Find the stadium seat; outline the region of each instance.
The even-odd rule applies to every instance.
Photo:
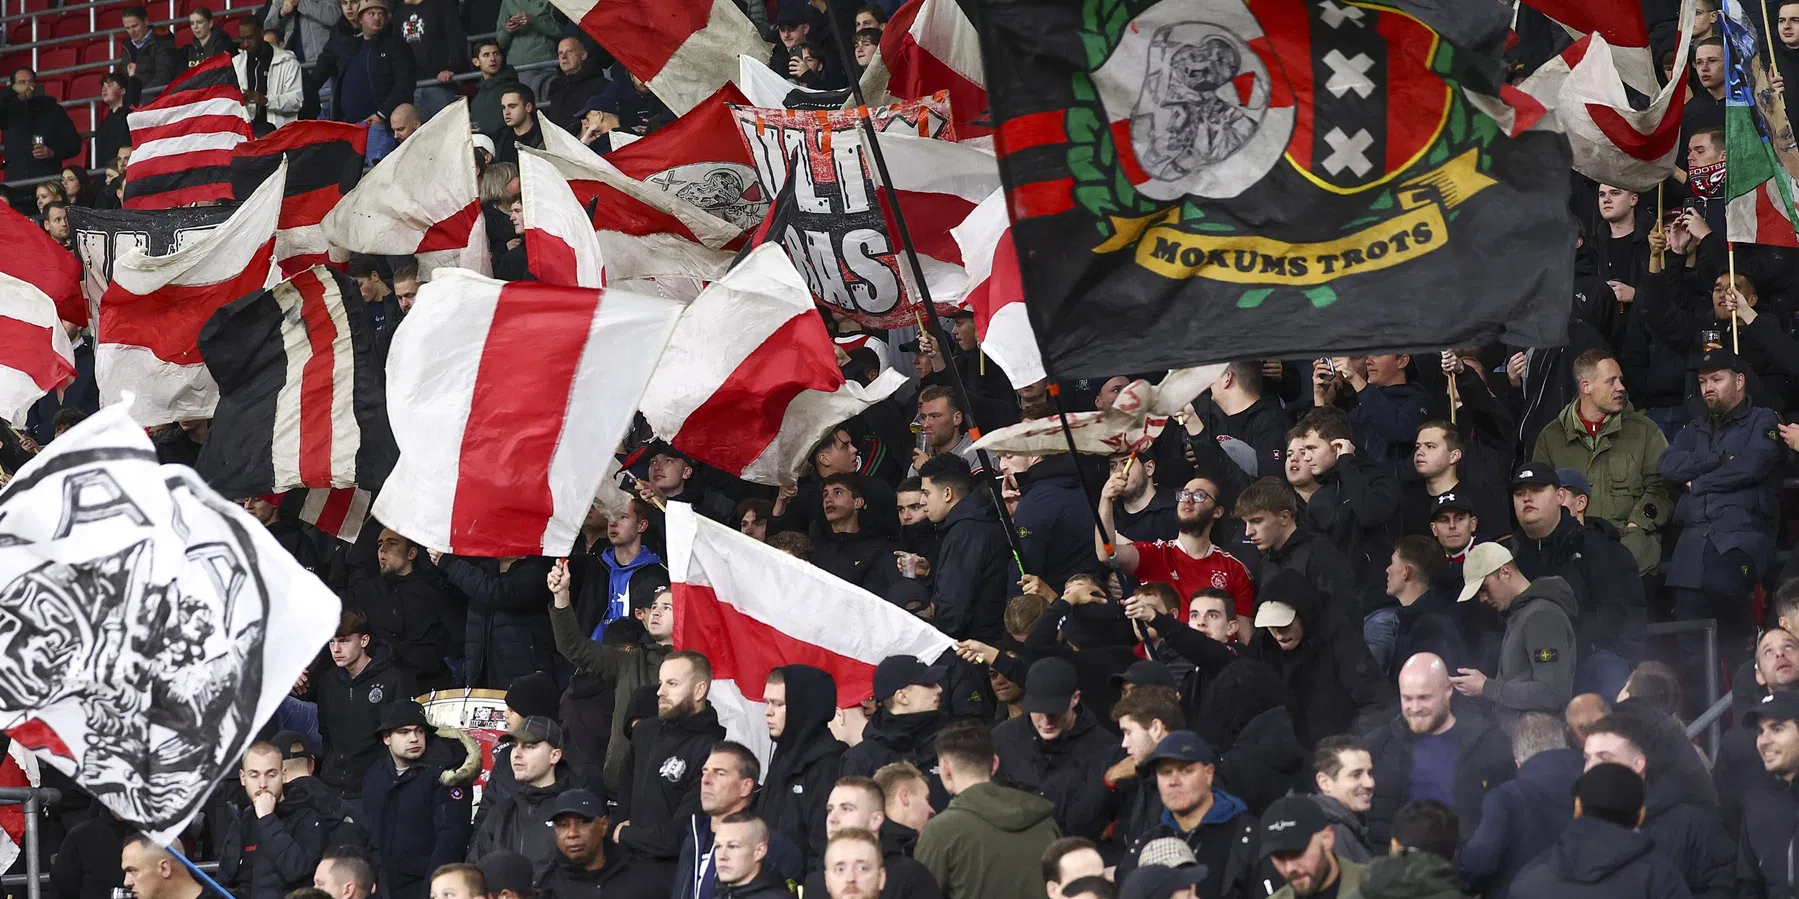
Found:
[[[88,34],[92,32],[87,11],[83,10],[79,12],[66,14],[55,21],[50,30],[50,36],[58,38],[71,37]]]
[[[0,69],[10,73],[21,67],[31,66],[31,57],[29,49],[0,55]]]
[[[67,82],[63,77],[57,76],[40,77],[37,82],[44,95],[59,100],[65,99],[67,94]]]
[[[15,46],[30,43],[32,39],[32,20],[22,20],[6,26],[7,44]]]
[[[99,31],[104,31],[121,28],[123,9],[122,5],[99,9],[96,14],[97,26]]]
[[[102,78],[105,76],[103,71],[94,71],[78,74],[70,78],[68,99],[83,99],[99,96]]]
[[[78,132],[85,135],[93,130],[92,113],[92,106],[85,104],[67,108],[66,111]],[[71,92],[75,92],[79,89],[71,86]]]
[[[39,51],[38,60],[38,71],[44,71],[67,68],[79,65],[80,61],[78,48],[71,44],[64,44],[44,48]]]
[[[94,64],[111,63],[116,54],[111,41],[107,39],[98,39],[87,43],[80,46],[80,56],[83,64]]]

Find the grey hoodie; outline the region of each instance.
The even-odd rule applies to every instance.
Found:
[[[1543,577],[1532,582],[1514,601],[1507,615],[1496,676],[1488,679],[1481,695],[1494,704],[1500,726],[1509,732],[1518,715],[1528,711],[1540,711],[1560,716],[1571,698],[1576,666],[1575,622],[1578,617],[1578,603],[1568,583],[1560,577]]]
[[[1374,858],[1375,854],[1369,844],[1367,829],[1361,815],[1351,812],[1340,800],[1321,794],[1311,796],[1322,811],[1335,834],[1335,845],[1332,851],[1339,856],[1352,862],[1366,864]]]

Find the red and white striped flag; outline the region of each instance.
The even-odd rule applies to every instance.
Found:
[[[552,162],[529,148],[521,148],[519,158],[524,231],[523,236],[530,273],[542,283],[575,287],[600,288],[604,286],[604,268],[599,241],[590,219]]]
[[[27,218],[6,204],[0,204],[0,414],[10,423],[22,427],[30,407],[47,392],[68,385],[76,376],[72,347],[60,320],[63,310],[86,317],[86,306],[81,297],[81,267],[78,259]]]
[[[923,621],[879,597],[755,539],[696,514],[688,503],[670,502],[666,513],[668,564],[675,607],[674,646],[703,653],[711,663],[714,677],[709,697],[730,739],[744,743],[766,760],[771,748],[764,713],[763,691],[769,671],[786,664],[806,664],[830,673],[838,686],[837,707],[849,708],[872,696],[874,668],[885,658],[907,654],[933,664],[954,642]]]
[[[1653,94],[1658,87],[1649,42],[1647,25],[1640,0],[1524,0],[1525,5],[1537,10],[1559,25],[1577,40],[1593,33],[1600,34],[1616,55],[1617,69],[1625,84],[1644,94]],[[1677,66],[1673,71],[1680,73],[1683,69]]]
[[[276,238],[276,257],[283,274],[291,277],[317,264],[340,267],[348,260],[345,250],[329,245],[322,223],[326,215],[361,180],[368,128],[358,124],[304,120],[290,123],[261,138],[239,145],[233,156],[233,189],[241,200],[261,185],[283,157],[288,160],[290,172]]]
[[[992,128],[984,124],[989,113],[978,34],[957,0],[912,0],[898,9],[883,30],[879,56],[888,73],[887,90],[892,96],[905,99],[920,99],[940,90],[947,90],[959,140],[991,134]]]
[[[965,219],[982,200],[1001,188],[995,156],[962,144],[886,131],[878,137],[894,182],[879,189],[885,203],[900,203],[934,302],[940,305],[959,305],[967,293],[970,282],[959,247],[950,230]],[[902,274],[910,284],[912,274],[909,265],[901,265]],[[889,216],[890,232],[898,245],[899,232]]]
[[[218,308],[282,280],[273,260],[276,228],[282,205],[287,166],[286,161],[219,227],[170,255],[151,258],[138,249],[129,250],[114,263],[111,283],[102,296],[95,361],[97,381],[103,404],[121,403],[130,392],[133,416],[143,426],[212,417],[218,398],[218,386],[205,366],[197,344],[200,329]]]
[[[372,499],[368,490],[358,488],[314,488],[307,491],[300,515],[302,520],[346,543],[355,544],[369,515]]]
[[[478,177],[466,98],[441,111],[360,179],[358,185],[340,200],[322,221],[329,244],[354,252],[375,255],[415,255],[422,275],[428,277],[439,266],[461,267],[488,274],[492,267],[480,205]]]
[[[1776,167],[1773,176],[1757,187],[1729,202],[1726,211],[1727,233],[1732,242],[1791,247],[1799,247],[1799,235],[1785,211],[1789,203],[1784,196],[1799,198],[1799,182],[1784,170]]]
[[[804,470],[811,448],[835,427],[898,390],[906,378],[889,368],[867,387],[846,379],[836,362],[835,347],[801,277],[779,244],[762,244],[700,294],[683,313],[639,405],[652,429],[688,455],[747,481],[777,486],[794,483]]]
[[[767,58],[771,46],[759,36],[745,13],[731,0],[644,3],[640,0],[552,0],[554,6],[578,25],[656,94],[678,116],[698,105],[737,75],[739,54]]]
[[[963,304],[974,313],[980,349],[1005,371],[1014,388],[1022,388],[1046,378],[1041,355],[1025,306],[1024,295],[1004,192],[995,190],[951,232],[960,247],[968,273],[969,290]]]
[[[417,303],[394,335],[387,363],[388,413],[401,458],[375,501],[375,518],[429,549],[475,556],[567,555],[598,488],[603,467],[595,461],[615,447],[631,423],[648,379],[682,309],[678,303],[627,291],[562,287],[529,282],[502,282],[452,268],[421,287]]]
[[[235,146],[252,139],[251,127],[243,109],[243,95],[229,54],[215,55],[169,83],[153,103],[128,113],[133,151],[126,171],[124,209],[159,209],[232,199],[231,160]]]

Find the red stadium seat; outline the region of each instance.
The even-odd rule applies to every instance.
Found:
[[[29,49],[22,51],[17,51],[0,56],[0,71],[6,72],[8,77],[19,68],[31,65],[31,57]]]
[[[51,0],[23,0],[24,11],[29,12],[42,12],[51,9]]]
[[[40,49],[38,59],[38,71],[45,71],[72,67],[80,64],[79,51],[75,46],[66,44]]]
[[[114,7],[99,9],[96,14],[98,31],[103,31],[121,28],[123,7]]]
[[[21,20],[6,27],[7,42],[11,45],[20,45],[32,42],[32,20]]]
[[[80,50],[80,56],[83,64],[109,64],[115,60],[117,54],[111,41],[103,38],[81,45]]]
[[[93,30],[89,24],[87,11],[83,11],[67,14],[55,21],[51,28],[51,36],[59,38],[89,34]]]
[[[57,76],[39,77],[37,83],[44,95],[59,100],[65,99],[67,94],[67,82],[63,77]]]
[[[70,78],[68,99],[84,99],[98,96],[101,89],[101,82],[104,75],[104,71],[95,71],[78,74]]]
[[[66,111],[78,132],[84,134],[93,131],[92,114],[92,107],[86,104],[67,108]],[[72,92],[79,89],[71,87]]]

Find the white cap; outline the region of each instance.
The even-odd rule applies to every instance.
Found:
[[[1291,625],[1297,617],[1296,609],[1290,605],[1276,600],[1268,600],[1263,602],[1257,607],[1253,627],[1285,627]]]
[[[1496,543],[1483,543],[1475,546],[1467,553],[1463,568],[1464,584],[1457,601],[1464,602],[1474,598],[1479,591],[1486,577],[1512,562],[1514,557],[1507,548]]]

